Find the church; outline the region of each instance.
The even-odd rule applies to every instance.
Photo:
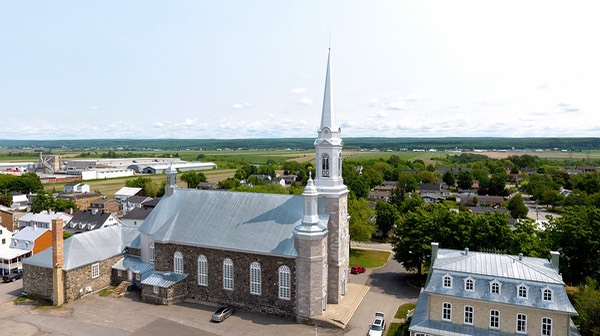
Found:
[[[337,122],[333,101],[329,52],[327,64],[322,112],[317,137],[314,143],[316,154],[316,170],[314,178],[309,179],[302,196],[187,189],[176,187],[176,171],[172,166],[167,170],[165,195],[141,226],[137,228],[114,226],[75,235],[63,242],[61,222],[52,223],[55,237],[52,247],[28,259],[24,264],[24,289],[27,293],[60,302],[70,301],[110,285],[129,280],[141,289],[141,300],[159,304],[170,304],[188,300],[219,305],[232,304],[243,310],[285,317],[310,318],[322,315],[327,305],[340,303],[346,293],[349,256],[349,225],[347,209],[348,190],[342,180],[342,147],[341,128]]]

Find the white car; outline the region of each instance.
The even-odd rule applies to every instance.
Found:
[[[386,326],[384,317],[385,317],[384,313],[382,312],[379,312],[375,313],[375,318],[373,322],[370,326],[368,331],[367,336],[382,336],[385,330]]]

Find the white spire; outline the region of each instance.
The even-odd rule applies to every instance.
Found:
[[[332,93],[331,74],[330,64],[331,56],[331,49],[329,49],[327,65],[325,85],[324,92],[322,114],[320,131],[325,127],[329,128],[333,132],[337,132],[339,128],[335,117],[335,113]]]

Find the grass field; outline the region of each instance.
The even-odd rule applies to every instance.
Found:
[[[360,249],[350,249],[350,257],[349,264],[350,266],[359,265],[368,268],[373,268],[382,267],[388,260],[391,254],[390,252],[384,251]]]

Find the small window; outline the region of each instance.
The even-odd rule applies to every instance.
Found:
[[[290,292],[290,285],[291,281],[290,270],[288,266],[283,265],[279,267],[279,298],[282,299],[286,300],[290,300],[291,295]]]
[[[517,294],[519,298],[527,298],[528,296],[528,290],[526,286],[524,285],[519,285],[517,288]]]
[[[154,242],[153,242],[149,244],[149,260],[153,265],[155,258],[155,246]]]
[[[178,252],[177,251],[174,255],[174,272],[179,274],[183,274],[184,269],[183,264],[183,257],[182,253]]]
[[[330,176],[329,171],[329,155],[327,154],[323,154],[321,158],[322,160],[322,176],[324,177],[328,177]]]
[[[135,274],[136,281],[139,281],[137,282],[141,281],[141,274],[138,272],[136,273]]]
[[[100,274],[99,263],[94,263],[96,264],[92,264],[91,268],[92,278],[96,278],[99,277]]]
[[[544,336],[552,336],[552,319],[547,317],[543,317],[542,320],[541,331],[541,335]]]
[[[445,302],[443,303],[442,320],[445,321],[451,321],[452,315],[452,304],[447,302]]]
[[[119,269],[117,272],[118,277],[121,278],[123,275],[123,271]]]
[[[157,286],[153,286],[153,292],[154,294],[158,294],[159,292],[159,287]]]
[[[499,329],[499,318],[500,314],[498,310],[490,310],[490,323],[489,327],[492,329]]]
[[[443,287],[446,288],[452,288],[452,277],[448,275],[445,275],[443,278]]]
[[[501,286],[499,282],[495,281],[492,281],[490,284],[490,294],[494,294],[498,295],[500,294],[500,290]]]
[[[542,291],[542,295],[543,301],[549,301],[549,302],[553,300],[553,294],[552,290],[548,288],[544,288]]]
[[[464,324],[473,325],[473,321],[474,309],[472,306],[465,306],[464,309]]]
[[[202,255],[200,255],[198,259],[198,284],[202,286],[207,286],[208,284],[208,277],[207,270],[208,272],[207,265],[207,260],[206,256]]]
[[[516,329],[517,333],[523,333],[523,334],[527,333],[527,316],[524,314],[517,314],[517,322]]]
[[[253,262],[250,267],[250,293],[256,295],[260,295],[261,293],[261,268],[259,263],[257,262]]]
[[[474,280],[471,278],[467,278],[465,281],[465,290],[468,291],[474,291]]]
[[[233,263],[231,259],[228,258],[224,260],[223,267],[223,288],[227,290],[233,290],[234,288],[234,278],[233,267]]]

